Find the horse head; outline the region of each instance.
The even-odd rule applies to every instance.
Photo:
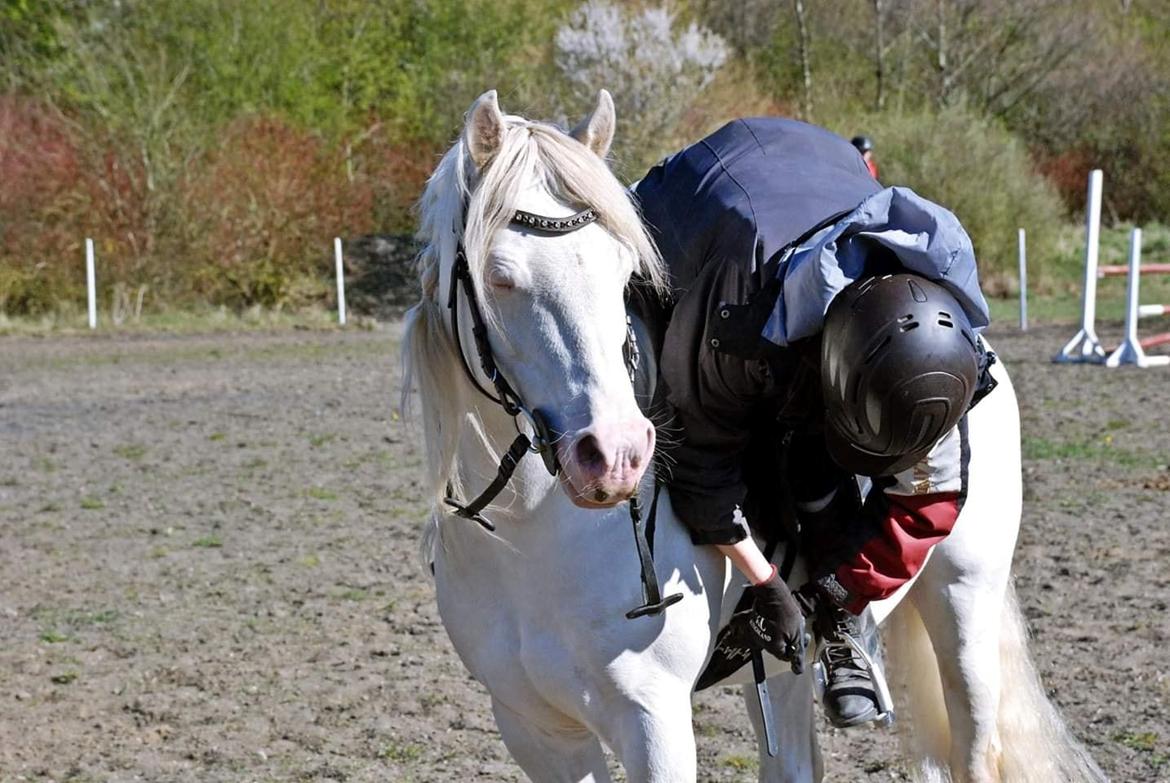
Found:
[[[649,464],[655,447],[655,431],[635,402],[625,350],[628,334],[624,293],[632,278],[661,286],[661,263],[629,197],[604,162],[615,128],[613,100],[602,90],[594,111],[569,134],[551,125],[501,113],[494,90],[479,97],[468,111],[464,133],[433,174],[422,201],[424,294],[451,306],[444,326],[456,354],[462,352],[475,385],[491,397],[493,385],[517,419],[519,429],[535,426],[537,443],[555,451],[562,488],[577,506],[608,507],[630,498]],[[486,335],[486,346],[474,334],[477,320]],[[461,263],[466,282],[452,279]]]

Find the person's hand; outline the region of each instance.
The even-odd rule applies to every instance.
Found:
[[[740,614],[746,616],[738,618],[748,642],[757,648],[762,648],[781,660],[789,662],[794,673],[802,673],[807,643],[805,635],[804,616],[799,605],[783,580],[774,572],[771,578],[764,582],[747,588],[752,592],[751,608]]]

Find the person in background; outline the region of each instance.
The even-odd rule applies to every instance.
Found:
[[[872,141],[869,137],[862,135],[857,135],[851,141],[852,144],[861,154],[871,175],[876,181],[879,177],[878,167],[873,158],[873,145]]]

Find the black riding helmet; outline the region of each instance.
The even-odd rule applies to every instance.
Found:
[[[978,379],[979,361],[975,335],[961,306],[943,287],[916,275],[898,274],[866,278],[852,283],[834,298],[827,311],[821,346],[821,374],[825,411],[825,432],[829,453],[840,466],[853,473],[870,476],[889,475],[907,469],[923,458],[940,438],[955,425],[969,407]]]
[[[864,153],[873,149],[873,143],[869,137],[863,135],[859,135],[852,138],[851,143],[859,152]]]

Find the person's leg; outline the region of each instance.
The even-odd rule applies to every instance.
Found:
[[[861,504],[855,478],[832,463],[819,432],[806,432],[793,437],[787,461],[788,469],[786,479],[801,526],[802,553],[812,574],[816,574],[850,536],[850,527],[857,522]],[[880,649],[875,624],[867,613],[861,617],[819,600],[812,625],[818,641],[818,663],[825,679],[823,706],[831,722],[838,727],[850,727],[873,721],[880,713],[869,666],[843,638],[846,634],[860,642],[873,657]]]

